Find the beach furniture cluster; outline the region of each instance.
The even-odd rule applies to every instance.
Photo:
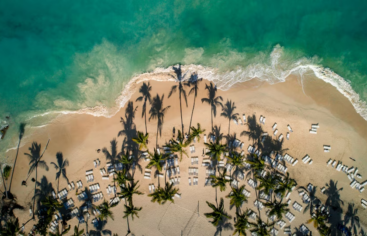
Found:
[[[325,152],[330,152],[331,149],[330,145],[323,145],[324,151]]]
[[[59,190],[58,197],[60,200],[61,200],[67,197],[68,192],[66,188],[62,189],[60,192]]]
[[[294,210],[295,209],[297,211],[301,212],[303,208],[301,204],[300,204],[295,201],[292,206]]]
[[[261,114],[259,120],[260,124],[265,124],[266,118],[263,116]]]
[[[262,199],[268,201],[270,200],[270,194],[272,194],[272,192],[271,192],[268,194],[267,195],[264,191],[260,191],[260,199]]]
[[[188,174],[191,175],[198,175],[198,167],[189,167],[188,170]]]
[[[302,161],[306,164],[307,164],[311,165],[313,162],[313,160],[309,157],[311,156],[307,155],[306,156],[302,158]]]
[[[190,151],[191,153],[195,153],[195,147],[193,143],[191,146],[190,144]]]
[[[251,177],[248,181],[249,186],[250,186],[255,189],[257,186],[257,182],[255,182]]]
[[[120,198],[119,197],[115,197],[111,199],[110,198],[109,204],[111,205],[115,205],[119,203],[120,202]]]
[[[149,185],[149,191],[150,193],[155,192],[155,185],[151,183]]]
[[[72,198],[71,198],[65,202],[64,205],[65,209],[68,209],[74,206],[74,202]]]
[[[204,186],[207,186],[212,185],[212,178],[208,177],[205,178],[205,182]]]
[[[367,180],[366,180],[362,182],[357,181],[356,178],[362,179],[362,175],[359,173],[358,172],[358,168],[353,166],[348,168],[348,166],[342,164],[342,162],[340,161],[336,162],[338,161],[330,159],[327,162],[327,166],[331,166],[334,168],[336,165],[336,170],[344,172],[347,176],[350,182],[350,184],[351,188],[355,188],[356,189],[361,193],[363,192],[365,188],[364,186],[367,185]]]
[[[170,183],[174,185],[178,185],[180,182],[181,177],[180,176],[176,177],[178,176],[170,178]]]
[[[250,191],[249,191],[245,189],[244,188],[242,192],[246,197],[250,197]]]
[[[189,186],[194,185],[198,185],[198,177],[192,177],[192,180],[191,177],[188,178]]]
[[[92,197],[93,202],[97,202],[102,199],[103,199],[103,195],[102,192],[98,192],[100,193],[93,194]]]
[[[285,215],[285,218],[290,222],[291,222],[295,219],[295,215],[293,214],[289,211],[289,213],[288,211]]]
[[[100,185],[97,183],[89,186],[89,191],[92,193],[98,191],[100,189]]]
[[[100,161],[101,160],[97,159],[93,161],[94,165],[95,168],[100,165]]]
[[[113,186],[109,185],[106,187],[106,191],[108,195],[112,194],[110,193],[115,194],[117,190],[116,186]]]
[[[283,158],[285,161],[291,164],[293,165],[291,166],[295,166],[298,162],[298,159],[294,159],[293,157],[286,153]]]
[[[197,165],[199,163],[199,159],[198,156],[193,156],[195,157],[191,157],[191,165]]]
[[[264,206],[262,202],[257,200],[255,200],[254,205],[256,208],[260,209],[260,210],[264,208]]]
[[[362,207],[366,209],[367,207],[367,201],[363,199],[361,199],[361,201]]]
[[[302,231],[303,235],[308,235],[309,231],[309,229],[303,224],[302,224],[299,229],[301,233]]]
[[[151,179],[151,169],[147,168],[145,168],[144,177],[144,179]]]
[[[89,170],[87,171],[86,172],[86,178],[87,182],[93,182],[94,180],[93,170]]]
[[[317,129],[319,128],[319,124],[312,124],[311,127],[312,128],[308,131],[312,134],[317,134]]]

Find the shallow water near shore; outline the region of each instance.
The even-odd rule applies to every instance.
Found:
[[[176,1],[172,3],[160,3],[145,1],[103,1],[76,2],[67,1],[50,3],[46,1],[1,1],[0,6],[0,55],[5,55],[0,62],[1,119],[6,115],[10,115],[10,129],[0,146],[1,152],[17,143],[17,128],[20,122],[26,122],[30,126],[43,126],[58,115],[52,112],[76,112],[86,108],[99,107],[81,111],[96,115],[110,116],[116,112],[126,99],[118,99],[132,78],[141,74],[178,63],[188,65],[190,72],[198,71],[200,76],[213,81],[222,89],[226,90],[240,82],[255,78],[272,83],[283,82],[291,72],[302,76],[313,73],[337,87],[352,103],[357,111],[366,119],[367,60],[365,56],[367,49],[367,36],[364,28],[366,1],[341,2],[329,1],[311,2],[277,1],[236,1],[232,2],[218,1],[201,3],[197,1]],[[332,68],[325,72],[324,67]]]

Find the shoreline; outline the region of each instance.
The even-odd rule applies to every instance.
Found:
[[[320,188],[330,179],[338,181],[338,187],[343,187],[346,191],[341,192],[342,199],[346,202],[354,202],[360,213],[365,214],[358,200],[362,197],[366,199],[367,191],[360,194],[353,190],[353,196],[348,196],[349,182],[345,175],[330,168],[325,170],[326,162],[329,158],[341,160],[351,166],[349,156],[355,157],[358,162],[358,167],[364,178],[367,177],[367,164],[359,162],[367,150],[363,144],[367,141],[366,121],[357,113],[347,99],[330,85],[315,78],[309,81],[302,87],[298,78],[292,76],[285,82],[272,85],[255,81],[245,82],[227,91],[218,90],[218,95],[223,96],[224,102],[228,99],[235,101],[238,113],[247,115],[266,116],[267,120],[263,128],[271,133],[271,126],[277,121],[280,132],[285,134],[287,124],[291,124],[294,131],[289,141],[285,141],[285,148],[289,148],[289,154],[301,160],[304,155],[309,154],[314,160],[312,167],[299,162],[295,167],[289,167],[289,172],[297,181],[300,186],[306,186],[310,181]],[[26,206],[34,191],[30,181],[28,187],[21,187],[20,182],[24,179],[24,175],[28,170],[28,161],[23,154],[28,152],[28,148],[33,140],[39,142],[44,146],[48,138],[52,138],[45,154],[44,160],[48,163],[55,160],[56,153],[61,151],[70,164],[67,170],[67,174],[75,182],[80,179],[84,180],[84,171],[91,168],[94,159],[99,158],[104,165],[105,161],[104,154],[95,152],[97,149],[110,148],[110,141],[115,137],[118,142],[118,151],[124,139],[116,134],[121,130],[120,117],[124,117],[125,107],[119,110],[115,115],[109,118],[78,114],[61,115],[45,127],[37,129],[27,140],[22,140],[14,176],[12,190],[18,197],[20,203]],[[152,95],[165,93],[164,106],[171,105],[164,122],[162,136],[159,140],[160,145],[168,141],[172,135],[172,127],[181,128],[177,93],[168,99],[168,91],[175,82],[164,82],[150,81],[153,88]],[[202,187],[204,180],[204,170],[200,171],[199,180],[201,184],[195,191],[191,191],[187,183],[187,173],[188,161],[185,156],[180,164],[182,181],[179,187],[183,195],[182,199],[175,201],[181,208],[193,210],[195,204],[189,199],[196,199],[205,205],[205,198],[212,200],[214,193],[214,189],[210,187]],[[132,222],[133,227],[143,227],[141,233],[147,234],[148,225],[153,227],[158,225],[157,221],[152,218],[149,212],[154,211],[163,217],[164,210],[170,210],[168,206],[160,207],[150,203],[150,199],[146,197],[148,184],[139,172],[140,185],[146,194],[138,198],[138,204],[144,207],[140,219]],[[199,122],[209,132],[210,108],[198,100],[207,95],[203,85],[209,82],[203,79],[198,95],[192,126]],[[141,116],[141,110],[142,104],[135,101],[139,94],[134,92],[130,99],[138,108],[135,120],[137,130],[144,130],[144,122]],[[189,95],[188,100],[189,107],[183,106],[185,129],[187,129],[193,101],[193,97]],[[54,169],[50,167],[50,171],[40,170],[39,181],[42,175],[56,188]],[[214,125],[221,125],[221,132],[227,133],[228,121],[218,114],[214,121]],[[155,142],[156,121],[151,121],[147,127],[150,134],[150,150]],[[311,123],[320,123],[320,131],[315,137],[308,133]],[[125,225],[118,225],[117,221],[109,221],[107,226],[115,231],[124,229]],[[333,150],[330,156],[321,151],[324,144],[332,145]],[[231,131],[239,134],[246,126],[236,126],[231,121]],[[107,198],[105,191],[105,183],[99,179],[99,173],[95,173],[96,181],[102,185],[102,191]],[[27,212],[17,212],[22,223],[27,219]],[[250,144],[246,137],[238,137],[245,143],[244,150]],[[65,179],[60,179],[60,189],[67,187]],[[198,144],[196,155],[200,155],[203,144]],[[317,196],[324,201],[326,196],[317,191]],[[297,224],[303,221],[307,214],[298,217]],[[13,158],[15,149],[7,153]],[[210,232],[211,228],[205,224],[204,228]],[[123,213],[115,211],[117,218]],[[298,199],[297,193],[293,193],[294,198]],[[71,191],[70,197],[76,198]],[[342,207],[346,211],[347,203]],[[146,163],[142,161],[143,170]],[[364,227],[367,223],[361,220]],[[248,205],[252,205],[253,197]],[[338,100],[338,105],[332,102]],[[156,183],[157,179],[150,180]],[[160,235],[153,232],[151,235]]]

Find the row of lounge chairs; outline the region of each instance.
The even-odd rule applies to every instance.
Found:
[[[74,182],[72,180],[72,182],[68,184],[69,190],[74,190],[75,188]]]
[[[155,191],[155,185],[151,183],[150,185],[149,183],[149,192],[151,193]]]
[[[311,156],[307,155],[306,156],[302,158],[302,161],[306,164],[310,164],[310,166],[313,162],[313,160],[309,157]]]
[[[66,188],[62,189],[60,192],[59,190],[58,197],[60,200],[61,200],[67,197],[68,192]]]
[[[196,185],[198,185],[198,177],[194,177],[192,178],[193,182],[191,181],[191,177],[188,178],[189,186],[191,186],[191,184]]]
[[[65,209],[69,209],[69,208],[74,206],[74,202],[73,199],[70,198],[70,199],[65,202],[64,205]]]
[[[212,178],[208,177],[205,179],[205,183],[204,186],[207,186],[212,185]]]
[[[319,124],[312,124],[311,127],[312,128],[308,131],[312,134],[317,134],[317,129],[319,128]]]
[[[86,178],[87,182],[93,182],[94,180],[94,175],[93,174],[90,174],[86,175]]]
[[[176,185],[178,185],[180,182],[180,176],[176,177],[174,177],[170,179],[171,184]]]
[[[192,145],[190,145],[190,151],[191,153],[195,153],[195,147],[192,143]]]
[[[263,210],[264,206],[262,202],[257,200],[256,199],[254,203],[255,207],[256,207],[261,210],[262,208]]]
[[[198,175],[198,168],[196,167],[189,167],[188,172],[189,175]]]
[[[302,205],[301,205],[295,201],[292,206],[294,207],[292,208],[298,211],[301,212],[303,208]]]
[[[195,157],[191,157],[191,165],[194,165],[199,163],[199,159],[196,155]]]
[[[286,153],[283,158],[284,158],[284,160],[291,164],[293,165],[291,166],[295,166],[298,162],[298,159],[294,159],[293,157]]]
[[[79,180],[78,182],[77,180],[77,185],[78,189],[81,189],[83,186],[83,184],[81,180]]]
[[[100,165],[100,161],[101,160],[97,159],[93,161],[94,165],[95,168]]]
[[[94,184],[89,186],[89,191],[92,193],[97,191],[101,188],[100,187],[98,183]]]
[[[108,195],[112,193],[113,194],[117,193],[115,192],[117,191],[116,186],[113,186],[109,185],[106,187],[106,191]]]
[[[97,193],[92,195],[93,202],[96,202],[102,199],[103,199],[103,196],[102,192]]]
[[[252,179],[250,178],[248,181],[249,186],[250,186],[255,189],[257,187],[257,183]]]
[[[119,197],[115,197],[111,199],[110,198],[109,204],[112,205],[116,205],[120,202],[120,198]]]
[[[285,218],[288,219],[289,222],[291,222],[295,219],[295,215],[290,212],[288,212],[285,214]]]
[[[261,124],[265,124],[266,119],[267,118],[261,115],[259,119],[259,121]]]
[[[180,171],[179,166],[175,166],[177,167],[172,167],[166,170],[167,172],[167,174],[169,178],[173,175],[181,174],[180,173]]]

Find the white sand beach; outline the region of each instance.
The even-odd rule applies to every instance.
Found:
[[[319,190],[332,182],[336,183],[342,201],[341,208],[344,214],[332,212],[333,216],[343,221],[349,204],[353,204],[358,213],[361,225],[358,231],[367,227],[367,214],[361,203],[361,199],[367,199],[367,190],[361,193],[349,186],[351,182],[343,171],[338,171],[326,163],[330,158],[350,167],[357,167],[362,179],[356,179],[360,182],[367,180],[367,163],[364,158],[367,151],[367,123],[354,109],[350,102],[332,86],[316,78],[309,78],[303,81],[303,89],[296,77],[290,76],[286,82],[273,85],[251,81],[239,84],[227,91],[218,90],[217,95],[223,97],[223,103],[232,99],[241,120],[244,113],[246,117],[255,116],[258,122],[261,115],[266,117],[266,122],[260,126],[274,138],[283,135],[283,150],[299,162],[295,165],[287,164],[289,174],[298,184],[290,196],[291,201],[290,210],[296,217],[292,222],[284,218],[286,226],[290,226],[293,232],[304,223],[314,236],[319,234],[312,224],[306,224],[311,214],[295,211],[292,206],[295,201],[306,207],[297,191],[300,186],[306,187],[310,183],[317,187],[316,195],[324,204],[329,196]],[[110,141],[116,139],[119,152],[126,136],[117,134],[123,129],[119,119],[125,116],[125,106],[115,116],[108,118],[77,114],[60,115],[47,126],[32,131],[31,135],[22,141],[15,169],[11,192],[17,196],[17,202],[27,208],[23,211],[16,210],[15,214],[22,224],[30,219],[28,208],[34,193],[34,184],[30,179],[36,176],[34,171],[27,181],[27,186],[22,186],[21,182],[26,179],[29,167],[29,160],[25,155],[33,141],[42,144],[42,151],[49,139],[51,139],[42,159],[48,164],[49,172],[38,167],[38,181],[45,177],[55,190],[58,184],[55,175],[56,171],[51,162],[56,162],[56,153],[60,151],[69,162],[66,172],[68,179],[76,184],[80,179],[84,187],[98,183],[106,201],[113,198],[113,194],[107,195],[106,187],[112,184],[112,177],[103,181],[99,169],[106,166],[107,161],[103,152],[98,153],[97,149],[110,148]],[[144,195],[134,196],[134,205],[143,209],[139,212],[139,218],[129,219],[131,232],[135,235],[214,235],[217,230],[203,214],[210,211],[205,201],[215,203],[215,188],[204,185],[206,174],[206,168],[202,166],[204,142],[203,136],[201,141],[194,143],[195,152],[191,154],[188,147],[189,157],[196,156],[200,159],[198,165],[191,165],[190,158],[184,157],[179,164],[180,172],[180,182],[177,186],[182,198],[175,198],[173,203],[169,202],[163,205],[151,202],[148,185],[152,183],[157,187],[158,178],[145,179],[143,174],[147,163],[142,158],[140,162],[143,172],[137,169],[133,179],[139,182],[140,190]],[[168,93],[175,82],[150,81],[153,96],[164,94],[164,106],[170,106],[165,116],[161,136],[157,136],[160,148],[172,138],[172,129],[181,129],[180,105],[177,91],[168,99]],[[200,84],[192,121],[192,127],[200,123],[207,136],[211,129],[210,106],[201,102],[202,98],[208,96],[204,85],[210,83],[204,79]],[[123,200],[113,209],[114,220],[109,219],[102,230],[109,230],[113,234],[126,235],[127,223],[123,216]],[[135,90],[130,99],[137,108],[133,121],[138,131],[145,132],[145,123],[142,117],[142,102],[138,102],[140,82],[130,89]],[[247,147],[253,143],[247,136],[240,136],[241,132],[248,129],[246,124],[236,124],[230,120],[231,135],[236,134],[237,138],[244,143],[242,150],[248,155]],[[218,199],[223,197],[225,202],[225,210],[233,217],[228,221],[232,226],[222,231],[222,235],[232,235],[234,223],[233,219],[236,215],[235,208],[230,209],[229,200],[225,197],[231,192],[228,185],[225,192],[218,191]],[[194,96],[190,95],[187,99],[188,106],[182,101],[184,128],[188,132]],[[151,152],[155,146],[157,130],[157,121],[153,119],[148,122],[149,143],[148,147]],[[219,106],[213,124],[219,127],[224,136],[228,134],[228,120],[220,116],[221,110]],[[243,204],[242,209],[249,208],[255,210],[254,203],[256,196],[254,189],[250,187],[246,179],[238,181],[240,186],[244,184],[251,193],[247,203]],[[88,221],[79,225],[80,229],[84,229],[92,235],[100,235],[101,232],[94,228],[90,221],[96,217],[91,215]],[[190,166],[198,167],[198,185],[189,185],[188,178],[192,178],[187,171]],[[93,169],[94,182],[86,183],[85,171]],[[72,198],[76,207],[80,206],[74,190],[68,192],[67,199]],[[7,153],[9,164],[16,156],[16,150],[12,150]],[[303,163],[301,159],[308,154],[313,161],[311,165]],[[311,124],[320,124],[316,134],[310,134]],[[60,189],[68,188],[66,179],[60,177]],[[25,227],[25,232],[29,232],[36,221],[31,220]],[[79,223],[76,217],[67,222],[73,227]],[[274,137],[272,126],[277,123],[278,134]],[[280,236],[284,234],[284,229],[275,224]],[[265,207],[261,212],[262,220],[267,220]],[[286,137],[288,131],[287,124],[294,130],[289,135],[289,141]],[[98,157],[101,163],[96,169],[93,163]],[[323,145],[330,145],[330,152],[324,152]],[[160,178],[161,186],[166,178]],[[94,204],[102,203],[102,199]],[[72,235],[72,229],[68,235]]]

